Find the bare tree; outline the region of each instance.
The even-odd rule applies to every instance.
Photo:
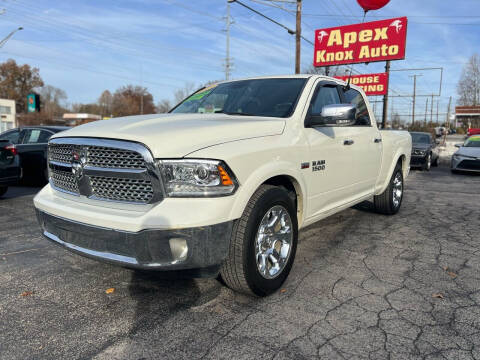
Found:
[[[65,111],[66,106],[65,102],[67,98],[67,94],[64,90],[57,88],[51,85],[46,85],[38,89],[39,94],[41,99],[42,109],[45,114],[49,117],[58,116],[62,115]]]
[[[468,62],[464,67],[460,80],[457,86],[457,90],[459,97],[459,105],[468,106],[474,105],[472,106],[480,105],[480,57],[477,53],[471,56]]]
[[[101,110],[101,115],[102,117],[111,116],[112,114],[113,97],[109,90],[104,90],[106,91],[103,91],[98,100],[98,105],[100,106]]]
[[[156,108],[157,109],[157,113],[167,113],[172,107],[170,100],[166,99],[162,99],[164,100],[159,101]]]
[[[308,66],[310,67],[304,68],[302,72],[306,74],[315,74],[329,76],[341,76],[346,75],[350,72],[343,66],[337,66],[319,67],[315,67],[312,65]]]
[[[189,82],[185,84],[183,88],[177,90],[174,94],[174,100],[175,104],[177,104],[184,100],[186,98],[196,90],[197,90],[197,88],[194,83]]]
[[[121,116],[136,115],[141,113],[143,108],[143,114],[151,114],[155,113],[155,107],[153,101],[153,97],[151,93],[149,93],[145,87],[129,85],[120,88],[116,90],[113,96],[112,113],[115,117]]]

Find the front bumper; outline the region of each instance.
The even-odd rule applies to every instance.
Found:
[[[451,168],[453,170],[463,171],[470,172],[480,172],[480,159],[471,158],[459,157],[452,157]]]
[[[410,164],[411,167],[421,167],[425,164],[427,160],[427,156],[426,155],[422,156],[414,155],[412,153]]]
[[[171,230],[144,230],[137,232],[129,232],[99,227],[77,222],[52,215],[37,209],[36,213],[44,236],[51,241],[75,253],[98,260],[116,264],[125,267],[148,270],[157,270],[214,269],[218,269],[228,253],[233,221],[208,226]],[[181,257],[176,256],[171,244],[171,239],[184,239],[188,248],[186,255]]]

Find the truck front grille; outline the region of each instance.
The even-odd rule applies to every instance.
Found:
[[[151,181],[138,179],[121,179],[109,177],[97,176],[91,176],[90,178],[93,194],[95,197],[117,201],[139,202],[144,203],[148,203],[151,199],[153,195],[153,190]]]
[[[49,143],[49,157],[50,183],[57,190],[98,200],[146,204],[160,201],[163,197],[162,186],[159,177],[156,173],[152,156],[146,147],[137,143],[105,139],[83,138],[54,138]]]
[[[52,181],[56,188],[60,188],[72,193],[78,194],[78,185],[74,175],[73,175],[71,171],[69,172],[56,169],[51,169],[50,172],[51,181]]]
[[[109,168],[144,169],[146,168],[145,161],[142,156],[142,155],[134,151],[97,146],[88,147],[87,164],[92,166],[99,167]]]

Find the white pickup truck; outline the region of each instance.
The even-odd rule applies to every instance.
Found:
[[[202,89],[182,102],[169,113],[119,118],[86,124],[54,136],[49,143],[49,184],[39,192],[34,201],[43,235],[50,240],[82,255],[136,269],[169,270],[185,270],[192,276],[221,276],[225,283],[235,290],[264,297],[278,289],[287,277],[294,261],[299,229],[356,204],[372,198],[378,213],[392,215],[400,210],[404,189],[404,179],[408,175],[412,145],[408,132],[379,131],[372,111],[362,90],[336,79],[315,75],[298,75],[258,78],[224,82]]]

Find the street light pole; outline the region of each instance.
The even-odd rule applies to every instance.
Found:
[[[18,27],[18,28],[14,30],[9,34],[2,40],[0,42],[0,48],[2,48],[7,41],[18,31],[23,30],[23,27]]]

